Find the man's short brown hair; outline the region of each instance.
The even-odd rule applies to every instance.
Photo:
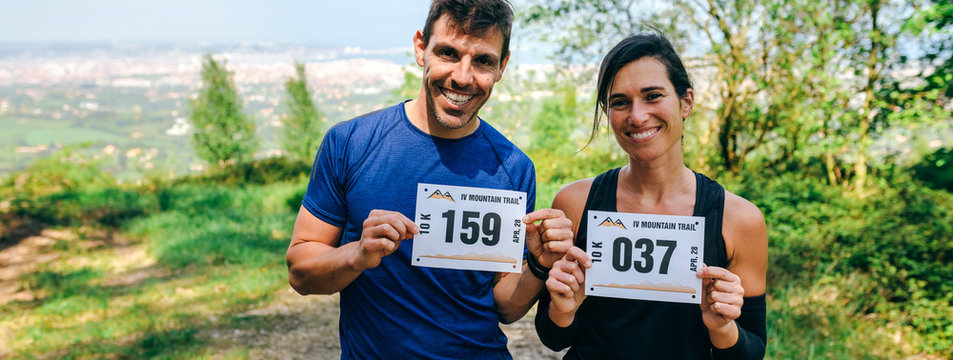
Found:
[[[469,35],[481,36],[493,29],[500,31],[503,36],[503,45],[501,51],[501,58],[505,58],[509,52],[509,44],[512,23],[514,15],[509,1],[505,0],[433,0],[423,31],[423,41],[426,48],[432,33],[433,24],[443,15],[447,14],[450,18],[450,27]]]

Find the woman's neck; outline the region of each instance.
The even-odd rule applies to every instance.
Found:
[[[694,199],[696,182],[694,173],[681,162],[669,161],[658,161],[653,164],[632,161],[621,170],[619,175],[618,196],[619,211],[647,212],[656,213],[681,214],[687,211],[689,216],[694,205]]]

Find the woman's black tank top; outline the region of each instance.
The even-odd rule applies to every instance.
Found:
[[[674,303],[601,297],[588,297],[578,311],[576,317],[579,328],[578,338],[564,358],[605,359],[707,359],[711,357],[711,345],[707,329],[703,324],[700,307],[696,304]],[[706,265],[724,267],[728,266],[722,228],[725,194],[724,188],[716,182],[701,174],[696,173],[696,197],[693,216],[705,216],[704,259]],[[597,176],[593,181],[581,219],[588,219],[588,210],[617,211],[616,201],[619,167]],[[587,242],[587,221],[580,221],[575,245],[585,250]]]

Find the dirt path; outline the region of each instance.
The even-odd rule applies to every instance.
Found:
[[[239,315],[243,320],[241,328],[217,329],[208,331],[200,335],[209,338],[222,351],[215,351],[225,354],[246,349],[250,358],[263,359],[339,359],[340,355],[338,335],[338,295],[312,296],[300,296],[289,288],[275,295],[279,300]],[[535,313],[535,307],[527,316],[513,324],[501,326],[509,341],[509,350],[515,359],[560,359],[563,353],[554,353],[542,345],[535,332],[532,317]]]

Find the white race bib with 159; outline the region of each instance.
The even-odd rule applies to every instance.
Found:
[[[525,192],[480,188],[419,183],[417,191],[415,221],[421,232],[413,237],[412,265],[443,268],[519,273],[522,267],[524,227],[521,220],[526,211],[527,197]]]
[[[625,213],[589,210],[588,214],[587,251],[593,262],[593,266],[585,272],[586,295],[598,296],[700,304],[702,280],[695,275],[704,258],[704,235],[705,217]]]

